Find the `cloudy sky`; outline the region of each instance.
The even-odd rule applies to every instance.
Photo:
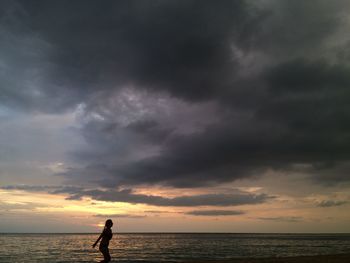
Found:
[[[120,232],[157,231],[220,232],[350,232],[350,20],[350,2],[343,0],[290,1],[286,0],[207,1],[177,0],[129,1],[39,1],[0,0],[0,232],[97,232],[107,217],[116,220],[115,230]]]

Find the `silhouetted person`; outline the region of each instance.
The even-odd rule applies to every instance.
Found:
[[[105,226],[103,231],[99,237],[93,245],[93,248],[96,248],[95,247],[102,237],[99,247],[100,252],[103,254],[104,258],[105,259],[99,262],[110,262],[111,258],[109,252],[109,247],[108,249],[109,243],[109,242],[111,239],[113,234],[112,233],[111,227],[113,226],[113,223],[111,219],[109,219],[105,222]]]

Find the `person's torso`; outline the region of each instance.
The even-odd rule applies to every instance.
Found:
[[[113,234],[111,230],[112,229],[107,229],[103,231],[103,234],[102,239],[100,245],[101,246],[108,246],[109,244],[109,242],[112,238]]]

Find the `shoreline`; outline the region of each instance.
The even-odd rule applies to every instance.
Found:
[[[341,263],[350,262],[350,253],[346,253],[344,254],[321,255],[311,256],[303,256],[287,257],[265,258],[243,258],[219,260],[200,260],[186,261],[182,263],[271,263],[312,263],[316,262],[319,263]]]

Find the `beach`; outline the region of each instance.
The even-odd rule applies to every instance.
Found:
[[[327,255],[309,256],[288,257],[272,258],[254,258],[248,259],[250,258],[234,259],[227,260],[201,261],[197,261],[185,262],[188,263],[271,263],[315,263],[313,262],[322,263],[345,263],[350,262],[350,253],[348,254]]]

